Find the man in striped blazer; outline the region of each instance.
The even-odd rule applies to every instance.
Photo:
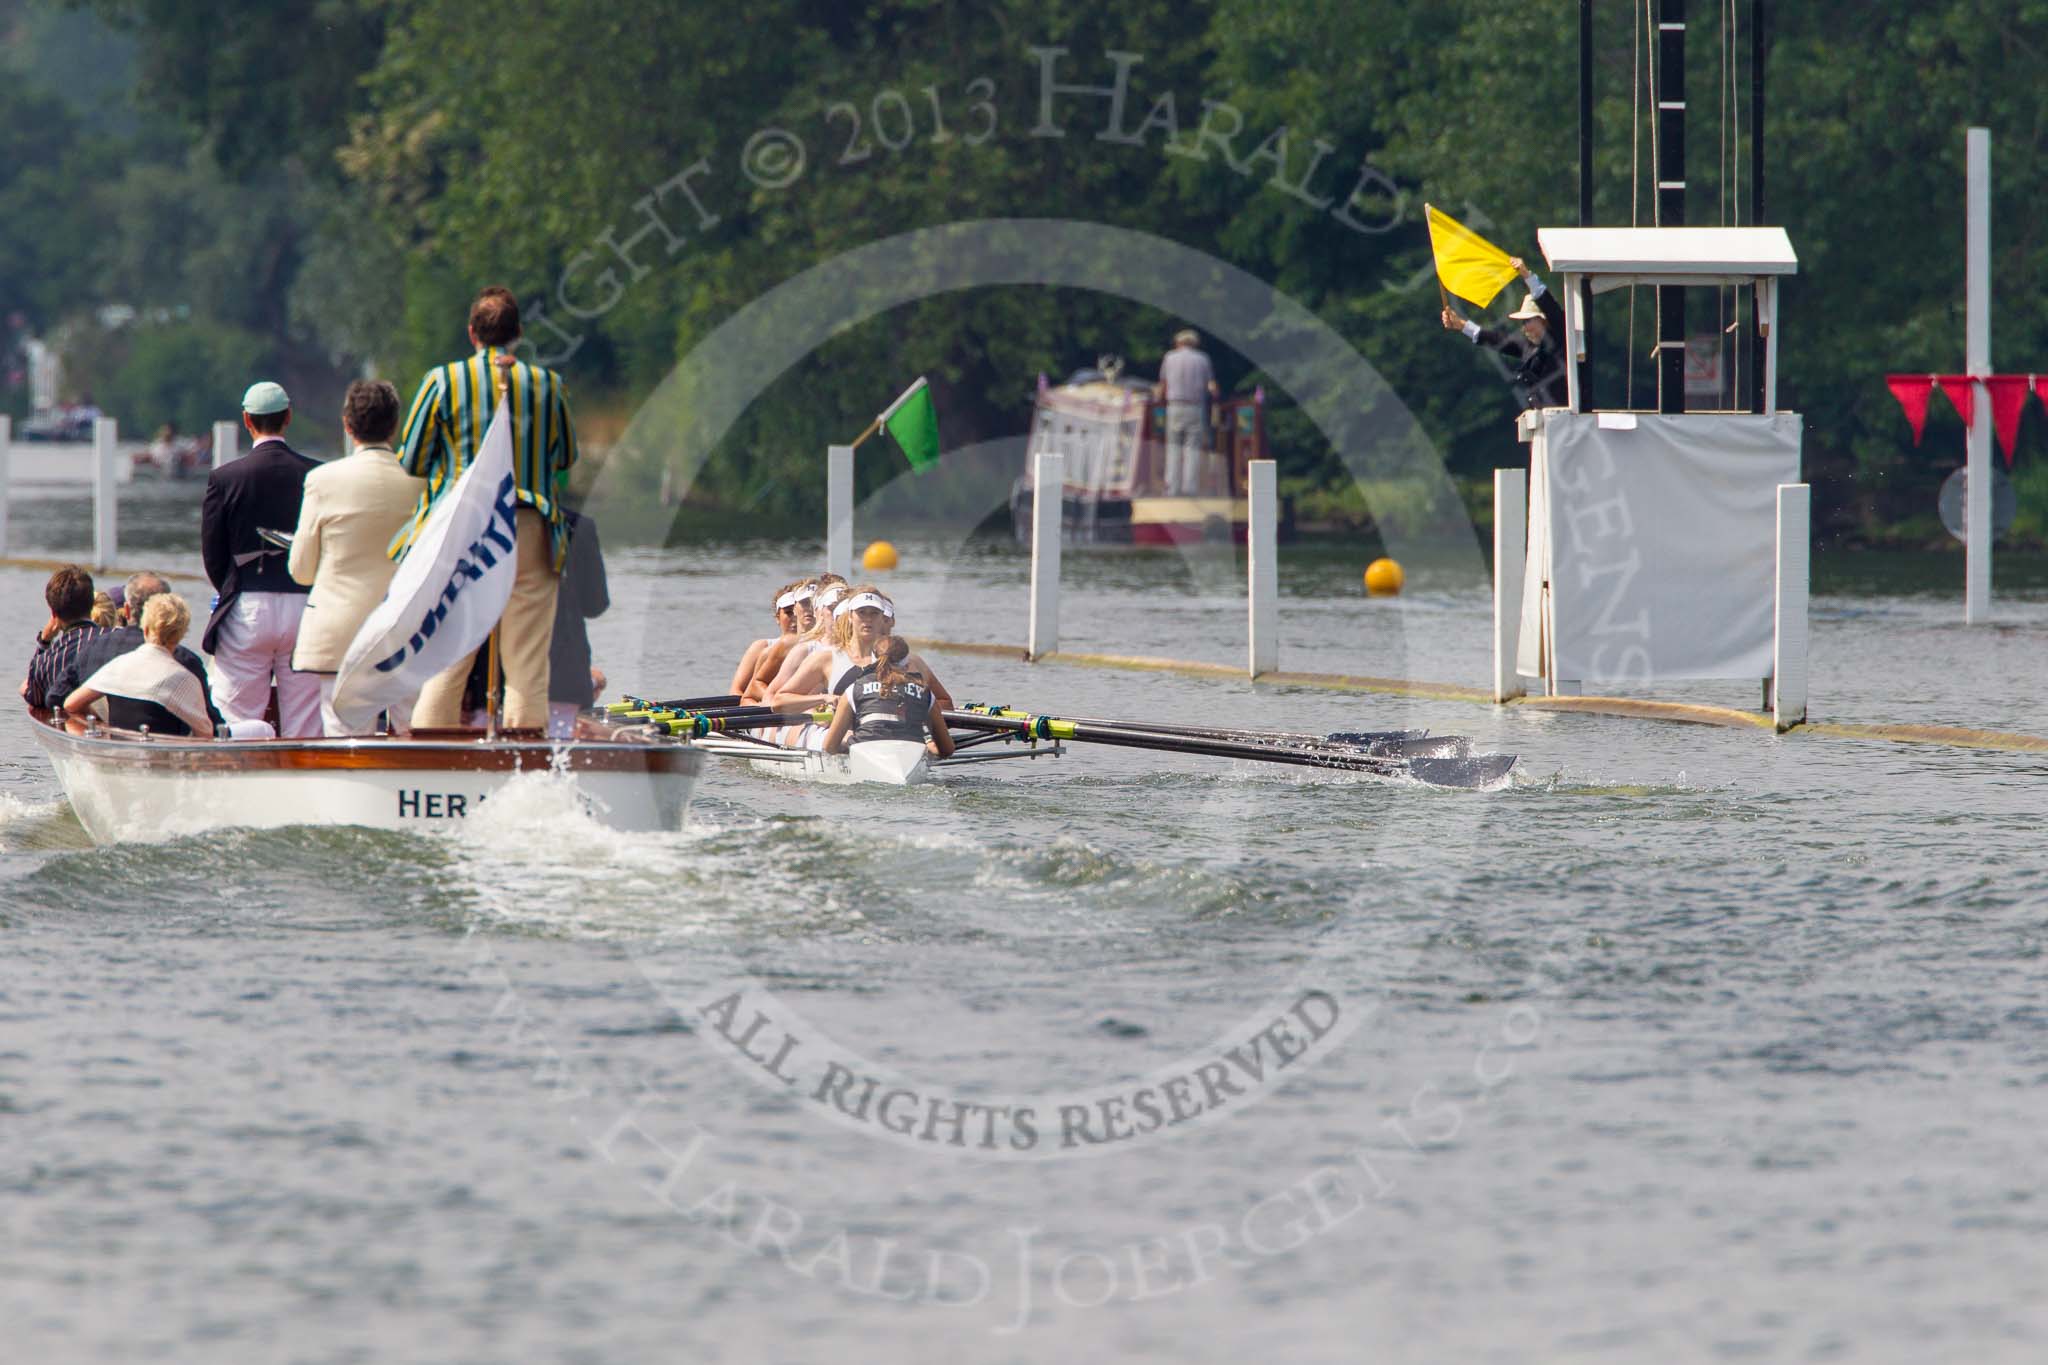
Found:
[[[578,452],[564,387],[555,372],[514,358],[509,350],[522,335],[517,301],[508,289],[485,288],[470,307],[468,333],[475,350],[468,358],[438,367],[424,378],[410,409],[397,454],[404,471],[428,481],[412,523],[393,545],[396,555],[417,535],[435,498],[450,488],[477,453],[499,402],[510,404],[517,510],[516,581],[498,630],[505,696],[504,723],[508,728],[543,728],[547,724],[550,647],[558,583],[567,543],[556,480],[576,461]],[[415,729],[459,725],[461,697],[470,666],[467,658],[428,682],[412,714]]]

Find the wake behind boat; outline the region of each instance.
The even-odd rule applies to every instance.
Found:
[[[576,738],[556,741],[516,732],[422,731],[412,735],[330,739],[233,741],[165,737],[95,725],[75,734],[41,714],[32,725],[80,822],[96,844],[157,840],[230,828],[273,828],[296,825],[351,825],[418,832],[459,826],[521,774],[555,775],[570,784],[583,810],[601,824],[630,833],[679,830],[706,754],[669,739],[596,722],[579,722]]]

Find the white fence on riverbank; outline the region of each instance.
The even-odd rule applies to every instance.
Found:
[[[11,418],[0,414],[0,555],[8,554],[11,504],[14,493],[22,488],[50,489],[88,485],[93,489],[94,566],[101,570],[112,565],[118,553],[117,514],[119,489],[134,479],[134,457],[144,444],[119,442],[117,422],[107,417],[96,420],[92,442],[14,442]]]

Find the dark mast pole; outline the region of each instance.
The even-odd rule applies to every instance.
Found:
[[[1659,0],[1656,51],[1657,138],[1655,151],[1656,223],[1662,228],[1685,226],[1685,0]],[[1679,413],[1684,411],[1684,368],[1686,333],[1684,288],[1670,285],[1657,287],[1658,339],[1658,412]]]
[[[1579,141],[1578,223],[1582,228],[1593,225],[1593,18],[1594,0],[1580,0],[1579,59]],[[1593,368],[1590,350],[1590,327],[1586,362],[1578,366],[1578,411],[1585,412],[1593,408],[1592,385]],[[1586,318],[1590,297],[1585,282],[1581,280],[1576,302],[1581,318]]]
[[[1766,49],[1766,0],[1751,0],[1751,159],[1752,198],[1750,223],[1761,227],[1766,221],[1764,134]],[[1751,411],[1761,413],[1764,409],[1765,340],[1762,333],[1762,319],[1752,300],[1752,336],[1749,405]]]

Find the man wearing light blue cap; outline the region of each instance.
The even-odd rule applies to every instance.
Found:
[[[260,529],[290,530],[298,524],[305,478],[316,463],[288,447],[282,435],[291,418],[291,401],[281,385],[263,380],[249,387],[243,399],[243,421],[253,441],[251,451],[211,472],[202,502],[201,547],[203,562],[219,597],[200,643],[213,660],[218,679],[214,701],[229,722],[263,720],[275,685],[281,735],[295,738],[321,736],[318,675],[297,672],[291,662],[308,590],[291,578],[285,552],[261,539]]]

